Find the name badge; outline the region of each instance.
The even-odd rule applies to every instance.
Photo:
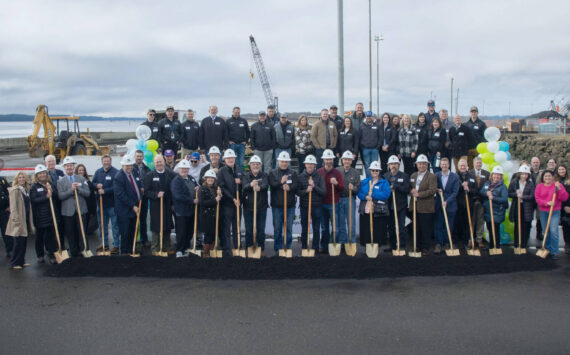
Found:
[[[190,130],[191,127],[187,126],[185,128],[186,130]]]
[[[487,185],[486,184],[485,189],[488,189],[490,187]]]
[[[155,177],[154,176],[153,181],[160,181],[160,178],[159,177]]]
[[[373,126],[370,128],[376,130],[377,128],[377,126]]]
[[[473,179],[469,179],[470,182],[475,183],[475,180]]]
[[[84,181],[84,185],[88,185],[88,182],[86,181]]]
[[[168,128],[170,127],[170,124],[164,124],[166,125],[163,127]]]
[[[215,125],[220,125],[220,122],[214,122]]]
[[[329,126],[330,129],[334,128],[332,127],[334,126]]]
[[[139,181],[140,180],[139,177],[136,177],[136,180]]]
[[[239,124],[239,127],[244,127],[244,124]]]
[[[374,186],[375,189],[379,189],[379,186]]]
[[[158,132],[158,128],[156,127],[155,127],[151,130],[154,132]]]
[[[292,182],[292,180],[288,180],[287,179],[286,184],[291,184]]]
[[[37,192],[43,192],[44,190],[44,188],[39,188],[38,187]]]
[[[415,182],[415,179],[413,178],[409,180],[411,181],[409,182]]]
[[[421,132],[421,129],[416,129],[416,132],[419,133]]]
[[[478,130],[479,128],[479,126],[473,126],[475,127],[473,128]]]
[[[265,127],[266,130],[269,130],[271,128],[269,127]]]
[[[408,136],[409,135],[413,134],[413,131],[407,131]]]
[[[434,134],[434,137],[440,137],[440,132],[438,132]]]
[[[289,130],[285,131],[289,134],[293,133]]]
[[[399,178],[398,177],[397,182],[403,182],[404,181],[403,178]]]
[[[385,204],[385,201],[378,200],[377,203],[380,204]]]
[[[112,177],[110,176],[106,176],[106,180],[112,180]]]
[[[460,132],[459,131],[458,136],[464,136],[464,132]]]

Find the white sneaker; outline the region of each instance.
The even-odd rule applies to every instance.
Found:
[[[179,258],[184,256],[182,252],[178,251],[176,253],[176,258]]]

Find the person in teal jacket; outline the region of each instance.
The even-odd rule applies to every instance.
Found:
[[[502,167],[498,166],[491,171],[491,179],[485,183],[480,192],[483,199],[484,214],[484,218],[487,224],[487,228],[490,234],[489,239],[489,248],[496,248],[493,241],[492,228],[495,228],[495,232],[497,247],[500,247],[500,225],[505,219],[505,212],[508,207],[508,192],[507,188],[503,183],[503,171]],[[493,211],[493,218],[494,226],[491,221],[490,202],[491,200]]]
[[[381,176],[380,171],[380,165],[378,161],[373,161],[368,168],[372,176],[362,181],[360,189],[357,195],[361,202],[359,206],[360,224],[360,244],[363,246],[371,242],[370,233],[370,213],[373,213],[373,223],[374,243],[381,245],[385,244],[387,240],[387,225],[389,216],[388,201],[391,194],[390,185],[388,181]]]

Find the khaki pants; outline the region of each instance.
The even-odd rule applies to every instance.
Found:
[[[156,252],[160,251],[160,233],[152,231],[152,242],[151,244],[152,252]],[[171,249],[170,246],[170,230],[165,230],[163,236],[163,242],[162,251],[165,252]]]
[[[199,152],[199,150],[197,149],[187,149],[183,147],[182,147],[180,151],[181,156],[180,159],[186,159],[184,158],[188,155],[190,155],[195,152]]]
[[[474,232],[476,237],[476,241],[478,242],[483,240],[484,231],[485,227],[484,214],[484,210],[483,206],[480,201],[474,201],[473,213],[472,217],[474,226]]]

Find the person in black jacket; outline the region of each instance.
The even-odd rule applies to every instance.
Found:
[[[150,173],[150,168],[145,165],[144,160],[144,153],[140,150],[135,151],[135,164],[133,168],[133,174],[141,183],[142,201],[141,205],[141,209],[139,217],[140,230],[140,240],[144,247],[149,248],[150,244],[148,240],[147,229],[148,202],[148,198],[144,196],[144,181],[146,174]]]
[[[246,120],[240,116],[240,108],[236,106],[233,108],[232,115],[226,122],[226,124],[228,131],[229,148],[233,150],[236,154],[236,165],[243,171],[244,169],[244,162],[246,145],[249,140],[250,132],[247,120]]]
[[[44,159],[45,166],[47,167],[48,171],[47,171],[52,183],[55,190],[52,194],[52,199],[54,207],[57,211],[61,211],[61,201],[59,198],[57,191],[57,183],[60,178],[64,177],[64,172],[61,170],[56,168],[56,159],[54,155],[47,155]],[[65,228],[62,222],[58,226],[59,235],[62,248],[65,240]]]
[[[186,115],[186,120],[181,125],[181,144],[182,142],[181,157],[183,159],[189,159],[190,154],[198,151],[199,145],[199,135],[200,125],[194,119],[194,112],[192,109],[188,109]]]
[[[459,189],[457,195],[457,204],[458,208],[453,226],[450,226],[457,242],[467,245],[468,248],[473,248],[470,237],[469,223],[467,207],[467,202],[464,194],[467,194],[469,201],[469,206],[471,218],[471,222],[475,239],[476,230],[475,229],[476,226],[473,218],[475,202],[477,200],[479,191],[475,175],[468,171],[467,161],[465,159],[461,159],[458,163],[458,175],[460,183]]]
[[[479,155],[476,149],[477,145],[482,142],[487,142],[484,136],[484,132],[487,128],[486,124],[482,120],[478,118],[478,109],[475,105],[470,108],[470,119],[464,124],[470,129],[472,138],[470,147],[469,148],[469,157],[468,162],[470,170],[473,167],[473,158]]]
[[[227,147],[228,141],[226,122],[223,118],[217,116],[218,110],[217,106],[210,106],[209,111],[209,116],[202,119],[200,126],[199,144],[201,152],[201,154],[206,154],[213,145],[223,150]]]
[[[261,169],[261,159],[255,155],[249,160],[250,172],[246,173],[243,178],[243,212],[246,231],[246,247],[253,246],[254,189],[257,193],[256,238],[257,244],[264,252],[265,244],[265,230],[268,202],[268,176]]]
[[[353,154],[352,164],[353,168],[355,166],[359,151],[359,135],[352,125],[352,120],[349,116],[344,119],[344,124],[338,130],[338,140],[335,154],[338,160],[345,151],[349,151]]]
[[[534,215],[535,187],[530,176],[530,167],[527,165],[521,165],[514,179],[511,180],[508,190],[508,195],[512,200],[509,212],[509,220],[514,223],[514,247],[527,248],[530,235],[531,226]],[[518,201],[520,198],[521,211],[520,226],[521,232],[520,238],[521,242],[519,246],[519,234]]]
[[[149,109],[147,112],[147,120],[144,122],[140,124],[148,126],[151,130],[151,135],[149,139],[157,140],[158,142],[158,124],[155,120],[156,115],[156,111],[153,109]]]
[[[331,105],[329,108],[329,119],[333,122],[334,122],[338,132],[340,132],[340,131],[344,125],[344,117],[338,115],[338,107],[335,105]]]
[[[36,231],[36,237],[35,246],[38,263],[45,263],[44,255],[46,250],[51,264],[56,264],[54,254],[57,249],[57,245],[53,220],[49,199],[53,196],[54,188],[47,173],[47,169],[43,164],[36,165],[33,183],[30,189],[30,199],[32,210],[33,221]],[[58,225],[60,222],[58,218]]]
[[[368,166],[374,161],[378,161],[378,151],[383,141],[380,128],[373,120],[373,115],[371,111],[366,111],[366,120],[360,124],[359,131],[359,143],[362,159],[365,169],[366,176],[370,178],[370,173]]]
[[[421,154],[428,155],[428,137],[429,125],[426,120],[426,116],[422,111],[418,115],[418,119],[416,125],[415,123],[414,128],[418,137],[418,148],[415,156]]]
[[[274,235],[274,248],[276,252],[283,248],[284,206],[285,191],[287,191],[287,228],[286,243],[287,249],[291,249],[292,239],[292,224],[295,211],[296,200],[295,195],[298,183],[298,176],[296,172],[291,169],[289,165],[291,160],[288,152],[281,152],[277,158],[279,168],[273,169],[269,175],[269,184],[271,187],[271,203],[273,219]]]
[[[137,218],[137,213],[139,213],[139,203],[142,197],[141,188],[142,184],[139,178],[133,174],[133,168],[136,162],[131,156],[127,155],[122,158],[121,163],[122,168],[116,174],[113,180],[113,188],[115,197],[114,204],[121,235],[120,248],[120,254],[125,255],[130,254],[133,249],[133,244],[135,237]]]
[[[192,238],[194,229],[194,207],[198,202],[196,194],[199,186],[192,176],[189,176],[190,162],[184,158],[178,165],[178,175],[172,180],[171,189],[175,217],[176,237],[176,258],[188,255],[186,251],[191,247],[190,242]]]
[[[6,229],[10,214],[9,194],[8,187],[9,189],[9,184],[5,177],[0,177],[0,230],[2,234],[3,240],[5,247],[6,255],[9,259],[11,257],[11,253],[13,249],[13,238],[6,235]]]
[[[144,187],[144,196],[150,200],[150,210],[152,237],[152,254],[156,256],[159,251],[173,253],[170,249],[170,232],[172,228],[171,199],[172,198],[170,186],[173,178],[175,177],[173,172],[165,168],[165,162],[162,155],[157,154],[154,159],[155,170],[146,174],[143,185]],[[160,227],[161,223],[160,216],[161,197],[162,197],[163,217],[162,221],[163,243],[163,247],[160,251]]]
[[[270,173],[272,166],[273,150],[275,146],[275,131],[271,122],[267,121],[265,112],[260,111],[258,117],[259,121],[253,124],[251,128],[251,142],[250,146],[255,155],[259,156],[262,161],[262,166],[263,170],[266,174]]]
[[[225,165],[221,167],[217,175],[217,182],[222,191],[221,209],[222,223],[222,233],[220,237],[221,246],[224,252],[225,256],[231,256],[232,239],[235,248],[237,248],[238,229],[237,220],[236,209],[240,207],[240,200],[237,195],[241,188],[241,180],[243,173],[240,168],[236,165],[236,155],[233,150],[227,149],[224,154],[224,161]]]
[[[216,183],[216,173],[212,170],[208,170],[204,176],[204,182],[198,191],[199,215],[199,222],[200,228],[204,233],[203,256],[207,258],[214,246],[216,227],[216,217],[217,203],[221,200],[222,196],[221,190]],[[220,229],[221,219],[218,222],[218,229]]]
[[[217,174],[219,170],[223,165],[221,161],[221,153],[217,146],[213,146],[209,148],[208,156],[210,163],[206,165],[201,168],[200,173],[199,184],[202,184],[204,181],[203,177],[207,171],[212,170]]]
[[[283,113],[280,118],[280,122],[274,125],[275,135],[275,140],[276,144],[275,147],[274,156],[279,156],[280,153],[284,151],[288,153],[290,156],[294,156],[295,150],[295,130],[291,123],[288,120],[288,114]],[[274,168],[278,167],[277,166],[277,162],[276,160]]]
[[[428,139],[427,144],[429,160],[434,173],[441,171],[439,164],[440,159],[444,157],[447,150],[445,147],[447,140],[447,134],[445,130],[442,126],[440,118],[436,117],[431,121],[431,126],[428,132]]]
[[[390,183],[391,193],[395,194],[399,236],[400,242],[400,249],[405,251],[406,245],[407,235],[405,226],[406,212],[408,205],[407,199],[409,190],[410,179],[409,175],[403,172],[399,171],[400,166],[400,162],[397,156],[394,155],[389,158],[388,163],[389,171],[383,177]],[[393,200],[394,196],[390,196],[389,200],[387,201],[390,214],[388,221],[388,230],[390,241],[390,245],[393,251],[397,249],[397,242],[395,226],[395,222],[394,205]]]
[[[469,150],[472,143],[472,135],[471,131],[467,125],[461,123],[461,116],[457,114],[454,117],[454,125],[449,131],[449,136],[451,143],[451,148],[450,146],[451,153],[455,167],[455,170],[458,171],[458,167],[457,164],[460,159],[468,159]]]
[[[309,236],[307,233],[308,229],[308,219],[309,193],[312,192],[311,197],[311,226],[313,234],[312,248],[318,253],[320,245],[320,226],[322,214],[321,206],[323,198],[327,192],[323,176],[317,172],[316,168],[317,162],[316,158],[312,155],[308,155],[303,162],[305,169],[298,177],[298,183],[297,194],[300,198],[301,226],[301,234],[302,248],[307,248],[307,244]]]
[[[181,124],[179,120],[174,118],[174,107],[169,105],[166,109],[166,119],[161,120],[158,124],[158,140],[162,153],[168,149],[172,149],[176,153],[179,149],[181,137],[182,135]]]
[[[398,135],[397,130],[394,130],[391,123],[391,119],[389,113],[384,113],[380,122],[379,123],[381,130],[381,135],[382,139],[381,146],[379,152],[381,167],[384,171],[388,171],[388,160],[389,156],[398,154],[397,147]],[[355,165],[356,161],[353,161],[353,168]]]

